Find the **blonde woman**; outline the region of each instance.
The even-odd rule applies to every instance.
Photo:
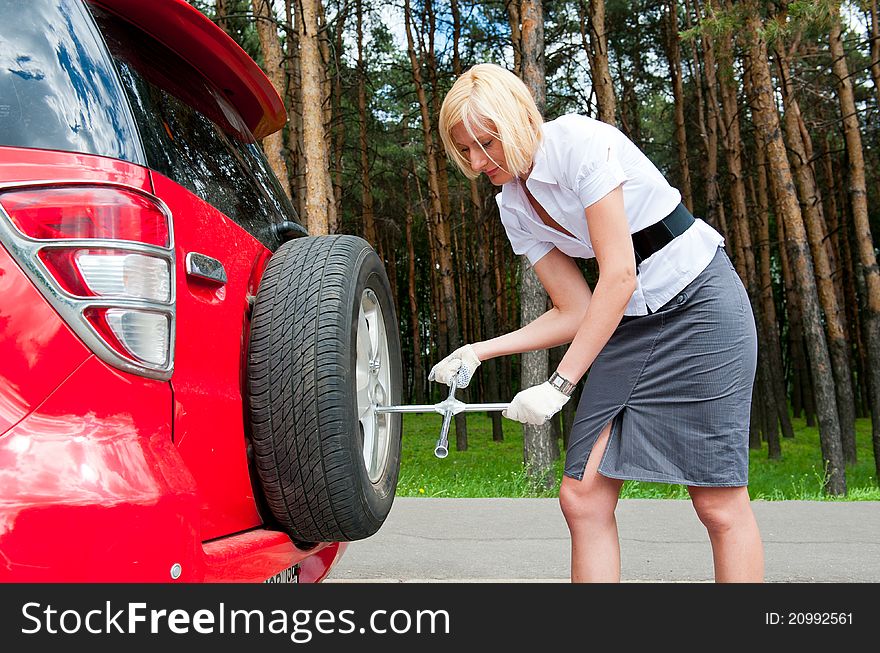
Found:
[[[480,64],[463,73],[445,97],[440,114],[440,131],[447,154],[468,178],[484,174],[502,191],[496,196],[502,222],[514,252],[529,258],[554,307],[524,327],[491,340],[464,345],[434,366],[428,378],[465,387],[482,360],[571,343],[556,370],[546,382],[517,393],[504,415],[524,423],[542,424],[562,408],[578,381],[589,371],[570,436],[559,499],[571,536],[571,577],[574,582],[615,582],[620,580],[620,555],[615,510],[623,480],[686,484],[696,512],[709,533],[717,582],[759,582],[763,580],[763,547],[748,495],[748,428],[756,359],[756,332],[749,299],[723,248],[723,237],[703,220],[695,219],[681,203],[681,196],[637,147],[613,126],[579,115],[567,115],[545,123],[527,87],[513,73],[493,64]],[[573,258],[596,258],[600,276],[591,292]]]

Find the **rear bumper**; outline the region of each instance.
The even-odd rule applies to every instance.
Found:
[[[168,384],[116,373],[94,357],[90,357],[37,408],[5,433],[0,444],[0,580],[43,582],[106,582],[123,581],[140,582],[170,580],[169,571],[176,562],[182,566],[186,580],[199,580],[198,506],[193,479],[180,463],[171,439],[171,393]]]

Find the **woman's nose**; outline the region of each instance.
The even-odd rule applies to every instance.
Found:
[[[471,167],[475,171],[479,171],[485,166],[486,158],[482,152],[479,148],[472,148],[469,152],[470,163]]]

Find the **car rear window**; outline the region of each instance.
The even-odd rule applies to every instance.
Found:
[[[272,250],[279,244],[270,224],[288,220],[297,220],[295,211],[250,132],[238,114],[221,93],[192,66],[157,40],[109,12],[93,7],[93,13],[114,59],[140,131],[149,166],[185,187],[235,221]]]
[[[115,71],[91,16],[80,0],[0,0],[0,145],[69,151],[109,156],[141,164],[145,163],[137,138],[137,130]]]

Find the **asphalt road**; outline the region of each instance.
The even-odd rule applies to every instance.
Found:
[[[325,582],[569,582],[569,535],[556,499],[475,499],[397,498],[382,529],[369,539],[351,543]],[[765,548],[765,577],[768,582],[880,582],[880,502],[857,502],[755,501],[753,505]],[[620,500],[617,512],[623,582],[711,582],[714,577],[709,539],[689,500]]]

